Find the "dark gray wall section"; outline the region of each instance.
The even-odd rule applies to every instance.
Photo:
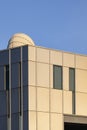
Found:
[[[22,58],[24,59],[21,60],[26,61],[28,60],[28,46],[23,46],[22,49],[22,56],[23,54]]]
[[[28,110],[28,87],[23,87],[23,111],[24,111]]]
[[[11,50],[11,63],[14,63],[22,61],[21,60],[21,48],[15,48]]]
[[[11,73],[12,74],[11,77],[12,78],[11,82],[11,86],[12,88],[16,88],[19,87],[19,63],[15,63],[17,64],[12,64]]]
[[[11,122],[12,121],[11,127],[13,127],[10,129],[15,130],[19,130],[19,113],[15,113],[17,114],[12,114],[11,120],[12,118]]]
[[[12,87],[11,92],[11,122],[12,120],[11,124],[12,130],[19,130],[19,109],[20,103],[19,96],[20,98],[19,83],[19,63],[22,62],[22,72],[23,80],[22,78],[23,85],[22,83],[23,87],[23,122],[24,120],[23,124],[24,130],[28,130],[28,46],[23,46],[21,50],[21,47],[16,48],[12,49],[11,50],[11,71],[10,69],[11,75],[11,89]],[[0,54],[0,130],[7,130],[7,116],[8,118],[7,113],[7,93],[6,95],[7,91],[4,88],[4,66],[9,64],[9,50],[4,50],[6,51],[1,51]],[[6,114],[6,118],[5,116]]]
[[[0,65],[8,65],[9,63],[9,51],[7,50],[3,51],[1,51],[0,54]]]
[[[6,100],[7,96],[6,95],[6,91],[2,91],[1,93],[0,91],[0,116],[7,115],[7,98]],[[1,130],[1,129],[0,128],[0,130]]]
[[[28,62],[23,62],[23,72],[22,70],[23,76],[23,86],[27,86],[28,84]]]
[[[0,91],[3,90],[4,90],[4,66],[1,66],[0,69]]]
[[[7,130],[7,117],[5,116],[1,117],[0,118],[0,130]]]
[[[28,122],[29,124],[28,119],[28,111],[27,111],[23,113],[23,130],[28,130]]]
[[[12,89],[11,92],[11,108],[12,106],[11,111],[12,113],[16,113],[19,112],[19,89]]]

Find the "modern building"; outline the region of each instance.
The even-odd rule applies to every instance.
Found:
[[[87,130],[87,56],[70,53],[56,50],[49,49],[42,47],[36,46],[31,38],[24,34],[20,33],[13,35],[9,42],[8,46],[6,50],[1,50],[0,53],[0,130],[74,130],[78,129],[83,130]]]

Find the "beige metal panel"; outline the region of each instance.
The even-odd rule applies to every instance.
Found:
[[[87,71],[83,70],[76,69],[76,91],[83,92],[87,92]]]
[[[78,115],[82,115],[87,116],[87,94],[85,93],[78,93],[77,91],[76,96],[76,114]]]
[[[49,87],[49,65],[48,64],[38,63],[37,64],[37,86]]]
[[[76,68],[85,69],[87,69],[87,57],[85,56],[76,55]]]
[[[69,67],[75,67],[75,58],[74,54],[67,53],[63,53],[63,65]]]
[[[64,111],[63,109],[64,114],[72,114],[72,92],[70,91],[63,91],[63,107]]]
[[[51,113],[51,130],[63,130],[63,118],[62,114],[55,114]]]
[[[40,62],[49,63],[49,50],[42,48],[37,48],[37,62]]]
[[[28,110],[36,110],[36,88],[34,87],[29,86],[29,92],[28,101],[29,107],[28,105]]]
[[[45,88],[42,88],[38,87],[37,90],[37,110],[40,111],[47,111],[45,112],[49,111],[49,90]]]
[[[69,90],[69,68],[65,67],[63,67],[63,89],[65,90]]]
[[[37,123],[37,130],[49,130],[49,113],[38,112]]]
[[[53,88],[53,65],[50,65],[50,87]]]
[[[29,64],[28,75],[29,73],[28,79],[29,85],[34,85],[35,87],[35,79],[36,81],[35,77],[36,79],[35,75],[36,73],[35,64],[36,66],[35,62],[30,61],[28,62]]]
[[[36,53],[35,55],[36,51],[36,48],[32,46],[28,46],[28,60],[35,61],[36,59]]]
[[[50,107],[51,111],[52,112],[62,113],[62,91],[60,90],[55,89],[51,89],[51,98],[50,102],[51,104],[50,105],[51,109]]]
[[[29,127],[28,125],[29,129],[30,130],[36,130],[36,112],[31,112],[30,110],[29,115]]]
[[[62,65],[62,52],[56,51],[50,51],[50,62],[51,64]]]

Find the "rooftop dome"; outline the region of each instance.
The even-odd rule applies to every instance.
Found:
[[[8,47],[6,48],[13,48],[25,45],[30,45],[34,46],[35,45],[32,39],[27,35],[23,33],[16,33],[18,34],[14,34],[11,38],[8,43]]]

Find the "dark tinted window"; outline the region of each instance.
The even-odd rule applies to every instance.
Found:
[[[75,69],[73,68],[69,68],[69,90],[71,91],[75,91]]]
[[[6,65],[4,69],[6,70],[4,70],[4,74],[5,78],[4,76],[5,80],[4,78],[5,82],[4,80],[5,83],[5,86],[6,90],[9,90],[9,65]]]
[[[62,89],[62,66],[58,66],[54,65],[53,68],[53,88],[58,89]]]
[[[73,68],[69,68],[69,90],[72,91],[72,114],[75,114],[75,69]]]

